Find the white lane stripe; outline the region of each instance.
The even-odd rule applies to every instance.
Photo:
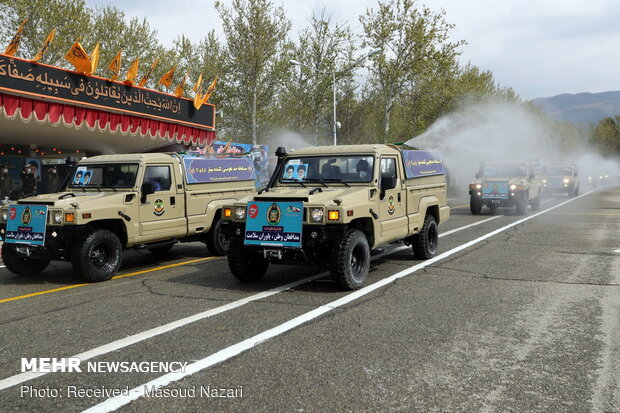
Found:
[[[235,309],[251,302],[259,300],[293,288],[305,283],[323,278],[329,274],[328,271],[309,277],[263,292],[241,299],[219,307],[201,312],[185,318],[126,337],[73,356],[70,356],[85,361],[129,346],[171,331],[189,324],[198,321]],[[0,380],[0,391],[22,383],[49,374],[47,373],[37,373],[25,372]],[[475,226],[500,217],[499,215],[491,218],[480,221],[448,231],[439,235],[441,237]],[[373,260],[411,247],[399,247],[397,248],[388,250],[372,257]]]
[[[145,389],[159,388],[182,379],[207,368],[227,360],[264,342],[316,318],[328,312],[358,299],[384,286],[444,259],[520,224],[589,194],[595,191],[591,191],[578,197],[573,198],[535,214],[531,215],[495,230],[426,261],[420,263],[393,275],[308,312],[266,331],[228,347],[187,366],[184,372],[169,373],[130,390],[127,395],[123,395],[111,398],[84,411],[84,413],[105,413],[113,411],[145,395]]]

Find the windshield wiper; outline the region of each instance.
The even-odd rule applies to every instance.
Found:
[[[323,178],[323,181],[334,182],[342,183],[344,185],[349,188],[350,186],[349,184],[345,182],[340,178]]]
[[[295,179],[289,178],[283,178],[282,177],[281,182],[288,182],[297,183],[301,185],[305,188],[306,188],[306,184],[305,186],[302,182]]]
[[[314,182],[315,182],[319,183],[325,187],[328,187],[321,179],[317,178],[305,178],[305,181]]]

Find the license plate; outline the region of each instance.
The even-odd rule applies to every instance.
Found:
[[[30,253],[30,249],[27,247],[16,247],[16,251],[21,255],[28,256],[32,255]]]
[[[269,258],[273,258],[282,259],[282,251],[278,249],[265,249],[264,252],[264,257],[265,259]]]
[[[493,204],[500,204],[500,200],[495,199],[491,201]]]

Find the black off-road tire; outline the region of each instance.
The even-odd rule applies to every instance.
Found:
[[[516,207],[517,215],[525,215],[527,212],[528,202],[528,198],[526,194],[522,193],[523,194],[519,194],[516,200]]]
[[[18,254],[15,246],[4,244],[2,247],[2,259],[4,264],[8,270],[15,274],[23,276],[33,276],[42,272],[50,264],[50,259],[41,258],[23,257]]]
[[[533,200],[531,204],[532,206],[532,210],[534,211],[538,211],[540,210],[541,200],[541,194],[539,193],[536,199]]]
[[[270,263],[260,257],[252,256],[248,254],[243,243],[243,237],[237,236],[230,240],[228,252],[228,263],[230,271],[234,277],[241,281],[248,282],[258,281],[263,277],[267,270]]]
[[[438,248],[438,226],[433,215],[427,215],[425,219],[424,224],[420,232],[412,237],[412,246],[415,257],[419,259],[429,259],[434,257]]]
[[[482,207],[482,200],[472,195],[470,198],[470,210],[472,215],[480,215]]]
[[[217,216],[214,223],[209,231],[206,236],[205,242],[210,253],[215,256],[223,256],[227,254],[229,249],[230,244],[230,240],[228,236],[221,230],[222,222],[220,216]]]
[[[572,195],[572,197],[577,197],[579,194],[579,186],[576,186]]]
[[[90,282],[99,282],[111,279],[117,272],[120,266],[122,258],[122,245],[118,237],[113,232],[106,230],[101,229],[88,232],[81,237],[74,249],[71,258],[72,265],[75,273]]]
[[[365,282],[368,276],[370,265],[370,247],[367,239],[365,235],[362,231],[352,229],[347,232],[336,244],[332,253],[330,267],[330,271],[332,276],[339,284],[343,289],[354,290],[360,288]]]
[[[150,252],[156,255],[164,255],[168,253],[172,248],[175,245],[171,243],[171,244],[164,245],[155,247],[149,248],[148,249]]]

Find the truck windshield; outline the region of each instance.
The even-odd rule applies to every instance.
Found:
[[[284,168],[280,177],[280,182],[285,183],[289,182],[328,183],[367,183],[371,181],[373,177],[374,157],[371,155],[345,155],[337,156],[331,155],[329,156],[315,156],[309,157],[287,158]]]
[[[68,187],[73,188],[103,188],[107,187],[114,188],[131,188],[134,186],[138,169],[138,164],[80,164],[77,168],[69,182]]]
[[[568,175],[572,175],[572,169],[569,167],[549,167],[547,168],[546,169],[546,175],[551,176],[556,175],[560,175],[564,176]]]
[[[527,174],[527,166],[524,164],[502,164],[500,165],[485,165],[482,169],[482,177],[525,177]]]

